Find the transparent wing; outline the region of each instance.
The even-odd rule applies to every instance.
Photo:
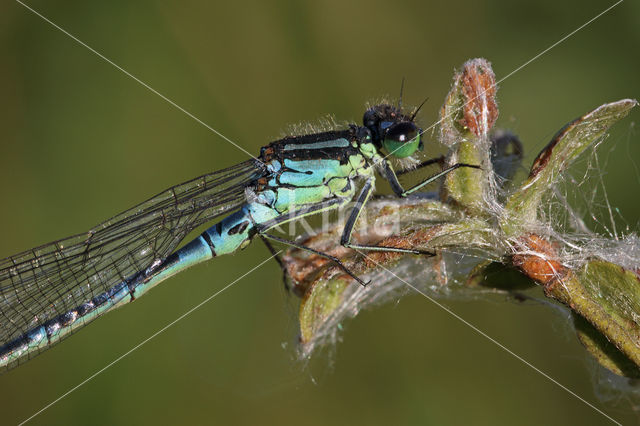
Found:
[[[208,174],[168,189],[140,204],[106,221],[87,232],[56,241],[0,260],[0,346],[19,337],[32,328],[77,306],[151,265],[154,261],[163,260],[176,249],[181,240],[198,226],[237,208],[245,202],[244,189],[264,174],[261,163],[251,160],[223,170]]]

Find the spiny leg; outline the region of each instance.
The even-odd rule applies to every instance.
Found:
[[[374,190],[370,179],[365,184],[361,191],[345,225],[341,239],[341,244],[348,248],[369,250],[372,251],[386,251],[434,256],[436,254],[430,251],[383,246],[362,245],[350,243],[353,229],[363,207]],[[405,197],[415,191],[432,182],[461,167],[467,167],[480,169],[480,166],[463,163],[458,163],[451,166],[434,175],[430,176],[420,183],[407,190],[404,189],[398,180],[396,174],[391,167],[385,160],[384,165],[385,178],[389,181],[393,190],[398,196]],[[443,161],[442,156],[426,161],[420,164],[417,168],[424,167],[439,162]]]
[[[421,250],[400,248],[388,246],[379,246],[355,244],[351,243],[352,232],[358,219],[364,205],[373,192],[373,186],[371,180],[367,180],[360,193],[345,225],[341,239],[341,245],[353,249],[360,249],[372,251],[385,251],[426,255],[431,256],[436,255],[432,252]]]
[[[441,168],[444,164],[445,158],[442,154],[441,156],[437,157],[424,161],[420,163],[414,167],[396,172],[396,175],[399,176],[406,174],[411,173],[422,168],[435,164],[440,164]]]
[[[322,252],[301,244],[272,235],[265,233],[259,234],[264,237],[299,249],[308,251],[315,254],[328,259],[332,261],[336,264],[346,273],[353,278],[359,283],[365,287],[369,282],[365,282],[359,278],[356,274],[349,270],[339,259],[334,256]]]
[[[265,238],[264,234],[258,234],[265,245],[273,256],[273,257],[280,267],[282,272],[282,277],[285,290],[289,291],[291,289],[289,285],[289,279],[291,278],[285,265],[278,252],[269,241]]]
[[[461,167],[466,167],[478,169],[481,169],[480,166],[463,163],[457,163],[453,165],[430,177],[424,180],[424,181],[405,191],[404,196],[408,195],[412,193],[434,181]]]
[[[463,167],[475,168],[476,169],[481,169],[481,166],[462,163],[457,163],[427,178],[420,183],[407,190],[404,189],[398,180],[397,175],[393,170],[388,162],[385,161],[383,166],[384,170],[384,176],[390,184],[394,192],[399,196],[404,197],[431,183],[457,169]]]
[[[258,232],[257,233],[265,244],[271,253],[275,255],[276,251],[266,238],[270,236],[265,232],[279,225],[298,219],[307,215],[338,207],[346,202],[346,199],[333,198],[335,199],[326,200],[318,204],[301,208],[293,211],[283,216],[279,216],[272,220],[264,223],[256,227]],[[295,287],[296,281],[289,273],[281,257],[276,255],[276,260],[279,264],[283,272],[283,280],[285,284],[285,288],[290,289],[289,280]]]

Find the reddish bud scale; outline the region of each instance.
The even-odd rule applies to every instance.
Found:
[[[493,126],[498,116],[498,107],[495,99],[496,93],[496,87],[495,76],[489,63],[483,59],[475,59],[465,63],[461,78],[462,86],[462,92],[464,100],[463,109],[463,117],[460,121],[461,125],[477,136],[483,136],[487,134]]]
[[[522,252],[513,256],[513,264],[519,268],[527,276],[545,286],[552,284],[556,279],[560,278],[566,274],[566,268],[557,260],[558,256],[556,248],[554,244],[535,234],[530,234],[523,237],[518,241],[519,245],[518,250]]]

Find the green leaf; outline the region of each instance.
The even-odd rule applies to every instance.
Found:
[[[601,333],[592,325],[581,316],[573,313],[574,324],[577,336],[580,341],[587,350],[596,360],[600,364],[617,375],[633,378],[640,378],[640,368],[621,352]]]
[[[588,148],[604,136],[610,127],[619,120],[625,117],[638,102],[632,99],[624,99],[619,101],[605,104],[565,125],[552,139],[550,143],[540,152],[533,164],[528,178],[518,191],[511,196],[506,204],[501,226],[508,237],[517,236],[523,232],[523,227],[536,221],[538,207],[544,195],[560,179],[562,172]]]
[[[593,259],[585,263],[581,268],[571,271],[568,275],[545,286],[545,293],[570,307],[574,313],[583,317],[623,354],[640,367],[640,328],[638,324],[638,315],[640,303],[640,277],[634,272],[608,261]],[[611,351],[598,342],[598,338],[594,337],[593,332],[581,327],[578,330],[578,336],[592,354],[606,367],[616,372],[611,366]],[[599,351],[608,353],[609,355],[598,354]]]
[[[627,270],[620,266],[606,261],[592,260],[585,265],[580,272],[579,277],[580,282],[592,300],[596,302],[617,322],[629,332],[626,338],[633,340],[640,346],[640,329],[638,324],[640,320],[640,278],[636,272]]]
[[[326,325],[329,318],[341,304],[343,300],[343,294],[352,280],[347,277],[347,280],[343,276],[327,280],[321,279],[314,282],[309,290],[305,295],[301,303],[299,315],[300,325],[300,340],[302,345],[304,345],[316,337],[317,333]]]

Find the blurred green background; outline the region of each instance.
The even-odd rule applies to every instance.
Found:
[[[391,424],[601,424],[606,418],[418,295],[363,313],[347,324],[334,354],[321,354],[305,366],[295,361],[296,301],[284,294],[276,262],[270,262],[34,419],[33,424]],[[515,2],[506,0],[441,2],[399,1],[260,2],[36,1],[27,4],[254,154],[290,124],[313,120],[330,112],[339,120],[360,120],[366,100],[397,94],[402,76],[406,78],[405,101],[413,105],[430,96],[419,117],[424,127],[435,121],[455,68],[474,56],[491,60],[498,80],[614,3],[604,0]],[[247,156],[14,1],[0,4],[0,123],[2,130],[0,158],[0,257],[87,229],[175,183],[245,160]],[[525,143],[527,167],[557,129],[571,119],[607,101],[640,96],[640,3],[628,0],[500,84],[500,126],[514,130]],[[29,416],[267,257],[264,246],[255,244],[242,253],[202,265],[162,284],[146,297],[99,320],[41,356],[0,377],[1,422],[15,423]],[[639,421],[627,400],[599,401],[593,386],[594,368],[562,316],[540,305],[520,305],[507,301],[447,301],[455,312],[624,424]],[[611,204],[622,212],[617,228],[639,229],[640,139],[632,123],[640,117],[637,111],[619,125],[600,149],[608,163],[602,177]]]

